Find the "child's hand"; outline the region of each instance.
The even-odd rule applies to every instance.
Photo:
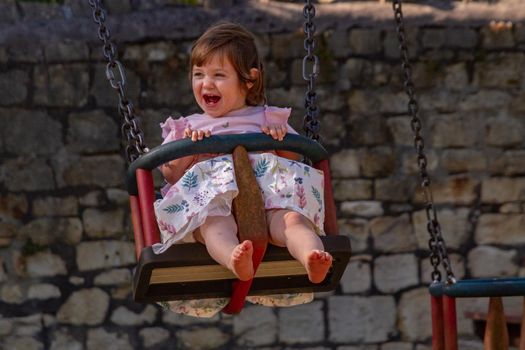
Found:
[[[189,137],[194,142],[201,140],[205,137],[210,137],[211,135],[211,131],[209,130],[203,131],[205,130],[192,130],[189,128],[184,129],[184,134],[183,138],[185,138]]]
[[[268,125],[263,125],[261,128],[262,132],[273,137],[273,138],[277,140],[282,141],[287,132],[287,126],[282,124],[270,124]]]

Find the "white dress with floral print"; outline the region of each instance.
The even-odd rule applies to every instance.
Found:
[[[180,180],[163,191],[164,198],[155,202],[155,211],[161,234],[161,243],[153,246],[155,253],[161,253],[174,244],[194,241],[192,232],[202,224],[208,216],[228,216],[231,212],[232,202],[238,193],[238,189],[235,179],[231,155],[224,155],[199,162],[188,169]],[[280,157],[270,153],[248,154],[257,181],[260,187],[266,209],[289,209],[300,213],[309,219],[314,225],[318,234],[323,235],[324,211],[324,184],[322,172],[305,164]],[[167,302],[162,305],[176,312],[199,317],[211,317],[221,310],[229,301],[225,297],[214,299],[190,300]],[[254,303],[270,306],[289,306],[310,302],[313,298],[312,293],[298,293],[294,294],[249,297],[246,299]]]

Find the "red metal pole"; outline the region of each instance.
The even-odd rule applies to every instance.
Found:
[[[144,247],[144,239],[142,229],[142,220],[140,214],[140,207],[139,200],[137,196],[130,196],[131,217],[133,230],[134,234],[135,244],[135,249],[137,261],[139,260],[141,252]]]
[[[443,308],[443,300],[442,296],[435,296],[431,295],[431,305],[432,327],[432,350],[444,350],[444,331]]]
[[[324,230],[327,235],[335,235],[339,234],[339,228],[337,223],[335,203],[333,197],[333,191],[331,181],[330,168],[328,160],[324,158],[324,160],[314,164],[314,167],[319,170],[323,171],[324,175],[324,191],[325,213],[325,217]]]
[[[448,296],[444,296],[443,304],[444,324],[444,328],[445,350],[458,350],[457,333],[457,326],[456,309],[455,298]]]
[[[143,169],[137,169],[136,172],[137,182],[139,197],[140,210],[142,221],[144,241],[144,246],[149,246],[160,242],[160,236],[156,219],[154,212],[153,204],[155,196],[154,192],[153,179],[151,172]]]

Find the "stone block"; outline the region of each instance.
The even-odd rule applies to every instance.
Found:
[[[446,45],[447,35],[446,30],[441,28],[429,28],[423,30],[422,39],[422,44],[423,48],[439,49]]]
[[[131,283],[131,274],[130,270],[126,269],[113,269],[107,272],[103,272],[95,277],[94,282],[95,285],[107,286],[108,285],[112,286],[113,285],[127,285]]]
[[[32,277],[53,277],[59,275],[67,275],[66,263],[60,256],[53,254],[49,251],[44,251],[28,256],[25,260],[27,276]]]
[[[129,0],[116,0],[107,3],[107,9],[109,14],[120,14],[129,12],[132,10],[131,5],[131,1]]]
[[[525,175],[525,150],[510,150],[504,152],[503,156],[505,160],[504,169],[504,175]]]
[[[500,53],[488,56],[484,61],[479,62],[475,65],[474,78],[473,84],[481,88],[499,88],[503,89],[512,88],[519,88],[521,85],[521,77],[515,73],[520,72],[520,68],[525,64],[525,55],[521,53],[513,54]]]
[[[478,225],[476,226],[475,237],[476,243],[480,245],[487,244],[520,245],[525,244],[525,236],[523,233],[523,228],[525,224],[525,214],[521,213],[511,214],[496,214],[488,213],[480,215]]]
[[[354,150],[346,149],[334,154],[330,159],[331,173],[334,178],[340,177],[344,178],[351,177],[358,177],[360,174],[359,160],[358,153]]]
[[[370,259],[363,258],[361,259],[352,259],[347,266],[345,271],[342,277],[340,282],[342,290],[345,294],[350,293],[363,293],[369,291],[371,287],[372,283],[372,278],[371,269],[369,261]]]
[[[89,49],[86,43],[81,41],[75,41],[66,39],[61,41],[52,42],[48,44],[44,47],[44,54],[46,61],[50,63],[61,62],[88,60],[89,58]]]
[[[0,73],[0,105],[9,105],[22,104],[26,99],[28,95],[28,88],[29,78],[28,73],[22,70],[9,70],[9,71]]]
[[[352,127],[349,135],[352,145],[363,146],[375,146],[384,144],[389,136],[385,118],[381,116],[373,116],[353,115],[349,117],[349,122]]]
[[[353,253],[360,252],[367,250],[368,246],[369,230],[369,225],[368,220],[356,218],[350,219],[340,219],[338,222],[340,234],[342,235],[349,236],[351,244]]]
[[[482,27],[481,31],[482,39],[482,47],[490,50],[497,49],[512,49],[516,44],[515,39],[513,33],[512,26],[505,27],[501,27],[497,28],[491,23],[490,25]]]
[[[78,202],[77,198],[72,196],[62,197],[55,197],[50,196],[46,197],[34,198],[32,205],[32,211],[34,216],[73,216],[78,214]]]
[[[162,318],[162,322],[169,325],[175,326],[179,326],[182,328],[186,328],[190,327],[197,325],[207,325],[214,324],[220,321],[221,315],[222,317],[224,322],[224,317],[229,317],[224,314],[223,315],[217,314],[215,316],[208,318],[198,318],[182,314],[178,314],[173,312],[169,310],[163,309]]]
[[[82,214],[82,219],[84,224],[84,228],[87,235],[92,238],[102,238],[115,237],[124,234],[124,212],[122,209],[108,210],[103,211],[95,208],[87,208]]]
[[[101,324],[105,320],[109,305],[109,298],[108,294],[98,288],[91,288],[89,289],[84,289],[73,292],[68,298],[64,304],[62,304],[57,314],[57,319],[59,322],[71,325],[79,326],[83,325],[92,326]]]
[[[23,304],[27,300],[26,295],[26,290],[21,284],[17,283],[4,283],[0,288],[0,301],[10,304]]]
[[[298,112],[301,117],[301,121],[304,114],[304,99],[305,89],[302,87],[296,87],[294,86],[290,88],[283,88],[267,89],[267,95],[268,99],[273,105],[284,106],[288,106],[294,108],[292,111],[292,116],[289,121],[292,126],[296,129],[296,125],[292,124],[293,120],[294,114]],[[297,128],[296,130],[301,130],[301,128]]]
[[[390,296],[355,297],[351,296],[332,296],[328,300],[329,340],[335,343],[373,343],[387,341],[390,335],[395,334],[396,324],[396,308],[394,298]]]
[[[68,125],[69,125],[67,137],[68,150],[84,154],[88,154],[92,153],[117,151],[119,148],[119,131],[117,126],[110,116],[106,115],[103,111],[96,110],[91,112],[75,113],[70,114],[68,118]]]
[[[124,169],[125,163],[122,157],[117,155],[108,155],[79,157],[74,155],[60,152],[53,160],[53,167],[55,171],[57,183],[59,187],[94,185],[102,187],[117,187],[123,185]]]
[[[52,332],[51,344],[50,349],[53,350],[82,350],[83,346],[81,342],[75,339],[75,335],[70,333],[67,329],[59,329]]]
[[[136,313],[130,310],[124,306],[120,306],[113,311],[110,318],[111,322],[120,326],[139,326],[152,324],[155,320],[157,316],[157,308],[152,305],[147,305],[140,313]]]
[[[453,115],[451,116],[440,116],[431,118],[430,123],[430,132],[432,144],[433,146],[438,148],[453,147],[466,147],[473,146],[479,137],[479,135],[477,131],[479,127],[479,121],[472,117],[465,117],[457,115]]]
[[[20,19],[19,12],[18,14],[16,3],[15,5],[15,0],[4,0],[0,6],[0,23],[7,25],[11,25],[13,24]]]
[[[104,206],[108,204],[106,197],[104,196],[104,192],[96,190],[97,191],[91,191],[84,195],[79,198],[79,203],[81,206],[92,207],[100,207]]]
[[[59,4],[47,3],[23,2],[19,4],[21,11],[23,15],[23,20],[27,22],[56,20],[64,17],[63,9]]]
[[[357,179],[335,179],[332,183],[334,192],[334,199],[337,201],[366,200],[372,199],[373,183],[371,180]]]
[[[388,30],[386,33],[385,37],[383,41],[384,51],[384,55],[389,58],[399,60],[400,56],[400,52],[398,36],[396,31],[392,31]],[[420,49],[420,44],[418,40],[419,32],[420,31],[418,27],[417,26],[406,28],[405,32],[405,36],[407,44],[408,50],[408,54],[410,58],[414,58],[418,57]]]
[[[410,220],[408,213],[397,217],[380,217],[372,219],[370,223],[370,229],[373,240],[374,249],[383,252],[397,253],[409,251],[417,249],[417,242]]]
[[[44,57],[43,53],[43,49],[40,45],[36,43],[31,41],[30,37],[20,37],[16,42],[12,42],[8,45],[6,45],[6,49],[9,61],[24,63],[32,63],[34,64],[42,62]]]
[[[302,30],[300,32],[299,30],[290,34],[280,34],[272,35],[270,45],[270,50],[274,59],[278,61],[286,59],[293,58],[303,57],[306,52],[303,45],[303,39],[304,41]]]
[[[96,328],[94,329],[89,329],[87,332],[86,350],[114,349],[117,350],[133,350],[134,348],[130,342],[129,336],[126,332],[122,331],[116,332],[109,332],[102,328]]]
[[[174,67],[167,65],[154,65],[145,79],[149,90],[141,92],[140,87],[140,77],[131,72],[128,73],[130,81],[127,88],[129,92],[127,95],[133,101],[137,100],[140,94],[141,101],[145,101],[145,105],[173,106],[194,105],[194,98],[192,93],[191,86],[188,81],[187,71],[178,67]],[[117,98],[110,98],[107,94],[93,90],[96,99],[98,104],[104,106],[116,105]],[[107,91],[111,89],[107,81],[104,81],[105,77],[103,68],[102,66],[100,72],[95,78],[95,82],[97,89],[104,89]]]
[[[444,74],[445,74],[443,81],[444,87],[452,91],[464,91],[469,85],[469,79],[467,67],[466,63],[458,63],[446,66]]]
[[[30,299],[45,300],[49,299],[60,298],[61,294],[60,289],[56,286],[51,284],[45,283],[38,284],[34,284],[29,287],[27,293],[27,298]]]
[[[40,245],[52,245],[59,242],[71,245],[77,244],[81,241],[83,228],[81,221],[77,218],[46,218],[38,218],[29,222],[22,227],[19,232],[19,236],[22,238],[29,238],[34,243]]]
[[[445,37],[446,35],[444,46],[448,48],[463,49],[471,49],[475,48],[478,44],[478,34],[476,30],[469,28],[447,28],[445,33]]]
[[[375,195],[374,199],[383,201],[394,202],[406,202],[410,198],[412,198],[415,192],[418,185],[417,181],[413,178],[401,177],[391,177],[383,179],[375,179],[374,193]]]
[[[55,153],[62,145],[62,127],[60,123],[52,118],[44,112],[16,109],[4,110],[0,110],[0,121],[4,126],[0,134],[4,144],[5,150],[17,155],[46,155]]]
[[[491,146],[508,148],[511,147],[515,147],[521,145],[523,140],[525,137],[525,125],[522,120],[514,119],[509,119],[493,118],[488,120],[486,126],[486,134],[485,139],[487,144]]]
[[[386,177],[393,174],[396,169],[397,162],[394,151],[389,147],[380,146],[373,148],[361,149],[359,152],[359,159],[361,174],[366,177]]]
[[[323,303],[319,301],[315,301],[311,303],[290,308],[281,308],[278,313],[279,321],[279,341],[287,344],[308,343],[323,342],[325,330],[324,324]]]
[[[288,67],[283,67],[279,66],[276,62],[271,61],[266,63],[265,68],[266,86],[268,88],[278,88],[284,85],[287,79],[287,73]]]
[[[431,313],[429,300],[428,289],[426,288],[419,288],[408,291],[402,294],[398,307],[399,316],[398,320],[398,324],[402,339],[410,341],[423,341],[431,337]]]
[[[424,89],[418,99],[420,111],[424,112],[424,114],[433,114],[435,111],[441,114],[446,113],[451,113],[457,111],[457,105],[460,101],[461,95],[455,92],[446,90],[442,88],[439,89],[425,90]],[[409,109],[405,108],[407,110]]]
[[[400,146],[413,146],[413,133],[411,129],[410,122],[411,118],[407,116],[403,116],[401,117],[392,117],[387,119],[387,124],[389,131],[389,133],[393,139],[393,144]]]
[[[136,262],[134,246],[131,242],[108,241],[100,241],[82,242],[77,246],[76,263],[79,271],[86,271],[100,269],[105,269],[115,267],[119,267],[133,264]]]
[[[233,319],[233,333],[236,338],[237,345],[245,347],[252,346],[270,345],[277,340],[277,333],[278,321],[273,309],[256,306],[250,306],[252,307],[245,308],[241,314]]]
[[[376,29],[360,28],[350,29],[349,38],[349,44],[351,51],[352,55],[372,55],[377,54],[381,51],[382,47],[381,36],[381,32]]]
[[[327,113],[322,116],[321,121],[320,137],[324,145],[338,146],[347,139],[347,135],[346,128],[343,117],[339,114]],[[321,105],[321,110],[324,110],[322,106]]]
[[[225,345],[229,340],[229,335],[219,329],[210,327],[208,328],[183,329],[176,332],[176,338],[178,344],[176,348],[181,349],[194,349],[211,350],[219,348]]]
[[[111,86],[106,77],[106,64],[96,66],[91,89],[89,92],[96,100],[97,106],[102,107],[116,107],[118,103],[118,95]],[[129,69],[125,69],[124,73],[125,75],[125,84],[124,89],[127,97],[131,102],[139,100],[140,88],[140,79],[138,75]],[[114,72],[116,81],[122,81],[117,68]],[[156,92],[152,91],[150,92],[154,94]],[[88,93],[86,90],[86,97]],[[166,71],[164,74],[168,74]],[[163,79],[167,80],[166,77]]]
[[[510,178],[498,177],[483,179],[481,186],[481,199],[483,203],[495,203],[495,204],[508,202],[521,201],[525,200],[525,177]]]
[[[479,172],[486,170],[487,166],[487,160],[484,153],[480,151],[469,149],[454,149],[450,150],[444,150],[441,155],[441,163],[445,170],[446,170],[450,173]]]
[[[490,246],[478,246],[469,251],[468,256],[468,267],[473,278],[479,278],[514,276],[518,274],[518,267],[516,264],[517,254],[517,250],[505,250]]]
[[[34,97],[34,102],[39,105],[57,107],[82,107],[87,103],[88,97],[89,76],[88,67],[82,64],[71,64],[67,65],[61,64],[45,66],[39,65],[35,67],[33,79],[35,86]]]
[[[486,111],[497,110],[505,107],[509,105],[512,100],[512,96],[505,91],[493,90],[478,89],[478,90],[466,96],[460,100],[457,106],[460,110],[467,111]],[[478,124],[476,130],[480,130],[479,119]],[[478,112],[477,119],[480,116]]]
[[[454,176],[451,176],[443,180],[439,179],[440,182],[433,183],[433,191],[434,203],[454,203],[460,205],[467,205],[473,203],[477,197],[477,189],[480,185],[478,180],[462,175],[458,175]],[[421,203],[424,202],[424,197],[418,193],[414,196],[413,201]]]
[[[387,342],[389,343],[385,343],[381,346],[381,350],[412,350],[413,348],[413,344],[408,342]]]
[[[469,219],[470,211],[466,208],[455,208],[454,210],[448,209],[442,209],[437,211],[437,216],[441,227],[442,235],[449,248],[458,249],[467,242],[470,236],[471,226]],[[412,218],[414,229],[420,249],[428,249],[428,240],[430,237],[427,228],[427,219],[425,210],[421,210],[413,213]]]
[[[27,157],[23,158],[18,158],[7,160],[0,168],[0,182],[3,182],[6,187],[9,191],[34,191],[51,190],[55,189],[55,183],[53,179],[53,173],[51,169],[47,164],[46,159],[40,158]],[[9,176],[2,175],[4,174],[9,174]]]
[[[395,254],[397,255],[380,256],[374,260],[374,282],[379,291],[386,293],[394,293],[400,290],[408,287],[417,285],[419,281],[418,270],[418,263],[416,257],[411,254]]]
[[[148,328],[143,328],[139,331],[139,335],[142,340],[142,342],[146,348],[154,348],[160,345],[169,339],[170,339],[170,334],[169,330],[159,327],[146,327]]]
[[[373,201],[354,201],[350,202],[343,202],[340,209],[342,214],[348,216],[356,216],[365,217],[369,218],[383,215],[383,210],[381,202]]]
[[[44,344],[40,341],[30,336],[9,336],[11,337],[6,337],[2,344],[7,349],[13,349],[34,350],[44,350]]]
[[[345,58],[352,52],[348,44],[349,40],[349,35],[346,29],[339,29],[325,31],[322,33],[325,40],[327,44],[327,48],[332,55],[337,58]]]

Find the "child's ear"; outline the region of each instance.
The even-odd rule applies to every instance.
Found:
[[[256,68],[251,68],[250,71],[250,76],[252,80],[256,80],[259,76],[259,70]],[[254,84],[253,82],[247,82],[246,85],[248,90],[252,88]]]

